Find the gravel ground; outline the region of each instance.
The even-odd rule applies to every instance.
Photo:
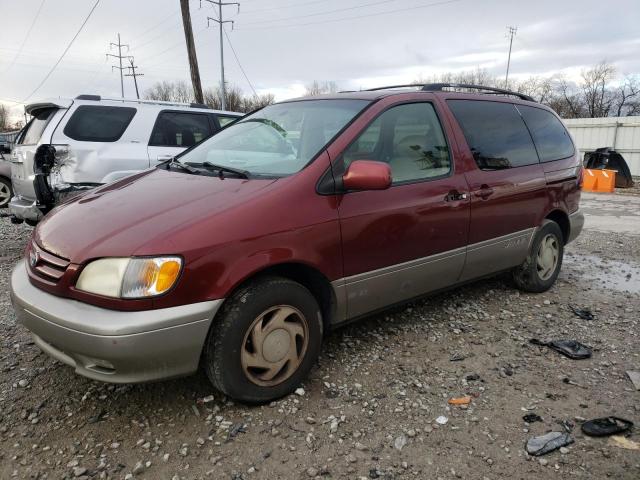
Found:
[[[141,385],[114,386],[87,380],[40,352],[24,329],[16,325],[7,290],[10,270],[21,255],[31,229],[1,220],[0,227],[0,323],[2,347],[0,353],[0,478],[297,479],[315,478],[384,479],[610,478],[640,479],[640,451],[621,449],[609,439],[584,437],[578,426],[586,419],[615,414],[640,424],[640,396],[624,372],[640,369],[638,341],[640,302],[640,236],[587,231],[568,248],[565,265],[555,288],[542,295],[521,294],[510,286],[507,277],[486,280],[361,321],[330,334],[317,367],[298,393],[266,406],[250,407],[234,404],[212,390],[203,374],[179,380]],[[523,449],[528,437],[561,430],[572,427],[575,444],[541,457],[529,457]],[[575,361],[527,341],[534,339],[575,339],[594,348],[592,359]],[[568,304],[590,308],[596,319],[583,321],[570,311]],[[469,407],[448,406],[447,399],[467,395],[473,397]],[[526,424],[522,417],[529,412],[542,416],[542,422]],[[628,439],[640,443],[638,426]]]

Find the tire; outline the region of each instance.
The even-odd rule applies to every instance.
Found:
[[[553,286],[559,274],[563,260],[564,244],[563,234],[558,224],[550,220],[545,220],[538,230],[532,243],[531,249],[524,263],[512,271],[513,279],[518,288],[526,292],[538,293],[545,292]],[[555,255],[552,254],[555,249]]]
[[[280,277],[265,277],[242,287],[227,300],[214,320],[205,345],[204,358],[204,368],[209,379],[218,390],[235,400],[246,403],[265,403],[291,393],[307,376],[318,357],[322,342],[323,329],[320,309],[314,296],[302,284]]]
[[[0,208],[4,208],[8,207],[8,205],[13,195],[12,185],[10,180],[4,177],[0,177]]]

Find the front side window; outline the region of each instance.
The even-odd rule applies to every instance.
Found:
[[[479,168],[485,170],[493,170],[518,167],[535,164],[539,162],[533,142],[522,118],[513,104],[507,103],[477,100],[447,100],[448,105],[462,129],[467,143]]]
[[[197,147],[181,156],[180,161],[196,166],[207,162],[221,166],[244,170],[256,175],[279,176],[292,174],[302,169],[360,112],[370,103],[363,100],[343,99],[345,100],[307,100],[281,103],[268,106],[228,126]]]
[[[58,108],[46,108],[33,113],[32,119],[25,128],[24,133],[18,141],[19,144],[30,145],[37,144],[41,137],[44,130]]]
[[[554,161],[572,156],[575,152],[573,144],[568,132],[557,117],[550,112],[539,108],[520,105],[516,105],[530,131],[542,162]]]
[[[65,127],[63,132],[69,138],[80,141],[99,142],[115,142],[122,136],[136,113],[136,109],[129,107],[96,106],[90,105],[81,105],[74,112]]]
[[[412,103],[393,107],[383,113],[372,122],[344,152],[343,159],[345,169],[353,160],[374,160],[388,163],[391,168],[393,183],[399,183],[441,177],[451,173],[451,159],[445,136],[435,111],[431,103]]]
[[[208,115],[202,114],[171,112],[161,112],[154,127],[149,144],[151,146],[185,147],[190,147],[210,136],[213,132],[209,120]]]

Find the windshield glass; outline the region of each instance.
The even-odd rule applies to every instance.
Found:
[[[368,105],[368,100],[314,100],[283,103],[268,106],[224,129],[200,145],[181,156],[180,161],[196,166],[206,163],[243,170],[256,175],[280,176],[292,174],[299,171],[312,160],[343,127]]]

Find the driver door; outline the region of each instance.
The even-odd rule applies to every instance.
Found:
[[[392,186],[386,190],[349,192],[340,197],[338,207],[342,235],[344,278],[341,286],[346,290],[348,319],[457,283],[465,262],[470,210],[467,184],[463,174],[456,171],[457,153],[448,143],[446,133],[439,119],[435,105],[431,102],[417,101],[392,106],[383,111],[363,130],[334,163],[334,175],[340,176],[353,160],[374,160],[389,163],[392,173]]]

